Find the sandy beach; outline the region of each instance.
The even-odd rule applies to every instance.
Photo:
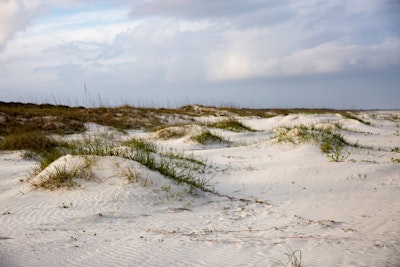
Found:
[[[296,259],[303,266],[400,266],[400,111],[360,111],[354,113],[359,120],[336,113],[296,113],[266,117],[231,115],[251,130],[236,131],[215,127],[210,124],[223,120],[224,116],[194,116],[186,119],[189,123],[172,125],[167,133],[180,132],[177,136],[165,136],[166,132],[133,130],[123,132],[93,123],[87,123],[85,133],[53,137],[67,141],[98,137],[115,143],[109,155],[64,155],[40,172],[33,172],[38,162],[24,156],[24,151],[1,151],[0,159],[0,266],[293,266]],[[156,159],[168,156],[174,160],[179,156],[200,166],[194,173],[202,178],[209,190],[202,190],[183,182],[179,183],[131,158],[121,142],[136,138],[149,141],[157,147]],[[37,186],[61,168],[85,169],[92,179],[75,178],[75,187],[46,189]],[[196,131],[207,131],[222,139],[202,143],[191,138]],[[347,142],[343,145],[326,148],[328,138],[335,138],[337,133]]]

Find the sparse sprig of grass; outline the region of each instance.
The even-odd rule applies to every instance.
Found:
[[[301,250],[292,250],[288,245],[287,251],[285,254],[288,258],[288,262],[286,265],[286,266],[288,265],[292,267],[301,267],[302,265],[302,257]]]
[[[293,250],[290,246],[286,245],[286,252],[284,253],[287,258],[287,262],[285,263],[282,262],[282,261],[274,259],[274,263],[279,264],[277,265],[288,267],[301,267],[303,266],[302,259],[302,255],[301,250]]]
[[[129,183],[137,183],[139,180],[139,176],[136,170],[137,169],[131,168],[127,168],[124,172],[124,174],[127,179]]]

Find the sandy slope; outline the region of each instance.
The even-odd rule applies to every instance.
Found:
[[[97,180],[83,183],[77,190],[38,191],[23,180],[36,163],[21,157],[21,152],[5,152],[0,154],[0,266],[281,266],[287,262],[287,249],[300,250],[303,266],[400,266],[400,165],[390,160],[400,155],[390,149],[400,146],[400,129],[399,112],[376,112],[358,114],[372,123],[368,125],[334,114],[277,116],[269,119],[251,118],[241,119],[243,123],[259,131],[238,133],[221,130],[214,130],[239,145],[199,145],[184,138],[158,142],[160,146],[182,150],[208,160],[213,167],[207,175],[216,191],[233,197],[264,200],[270,204],[247,203],[200,192],[188,193],[187,187],[175,183],[135,162],[116,157],[95,158],[92,170]],[[341,132],[346,139],[372,148],[348,148],[349,156],[342,162],[331,162],[315,144],[299,144],[275,143],[270,139],[276,126],[340,122],[345,130]],[[128,168],[136,170],[140,182],[128,183],[124,173]],[[77,157],[67,156],[59,162],[80,161]],[[150,138],[152,134],[133,132],[129,134]],[[90,133],[95,134],[100,129],[91,125]]]

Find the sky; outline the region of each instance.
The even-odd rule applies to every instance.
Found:
[[[261,108],[400,109],[400,0],[158,0],[115,1],[87,0],[0,0],[0,101],[45,102],[59,104],[93,106],[137,105],[170,107],[196,103],[208,105]]]

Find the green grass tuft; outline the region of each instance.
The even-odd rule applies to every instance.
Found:
[[[69,169],[65,163],[63,166],[54,167],[53,171],[48,171],[46,174],[38,184],[32,184],[38,188],[50,190],[55,190],[59,188],[74,188],[78,185],[75,180],[78,178],[86,180],[94,180],[94,175],[90,168],[90,163],[88,160],[84,166],[73,166]]]

